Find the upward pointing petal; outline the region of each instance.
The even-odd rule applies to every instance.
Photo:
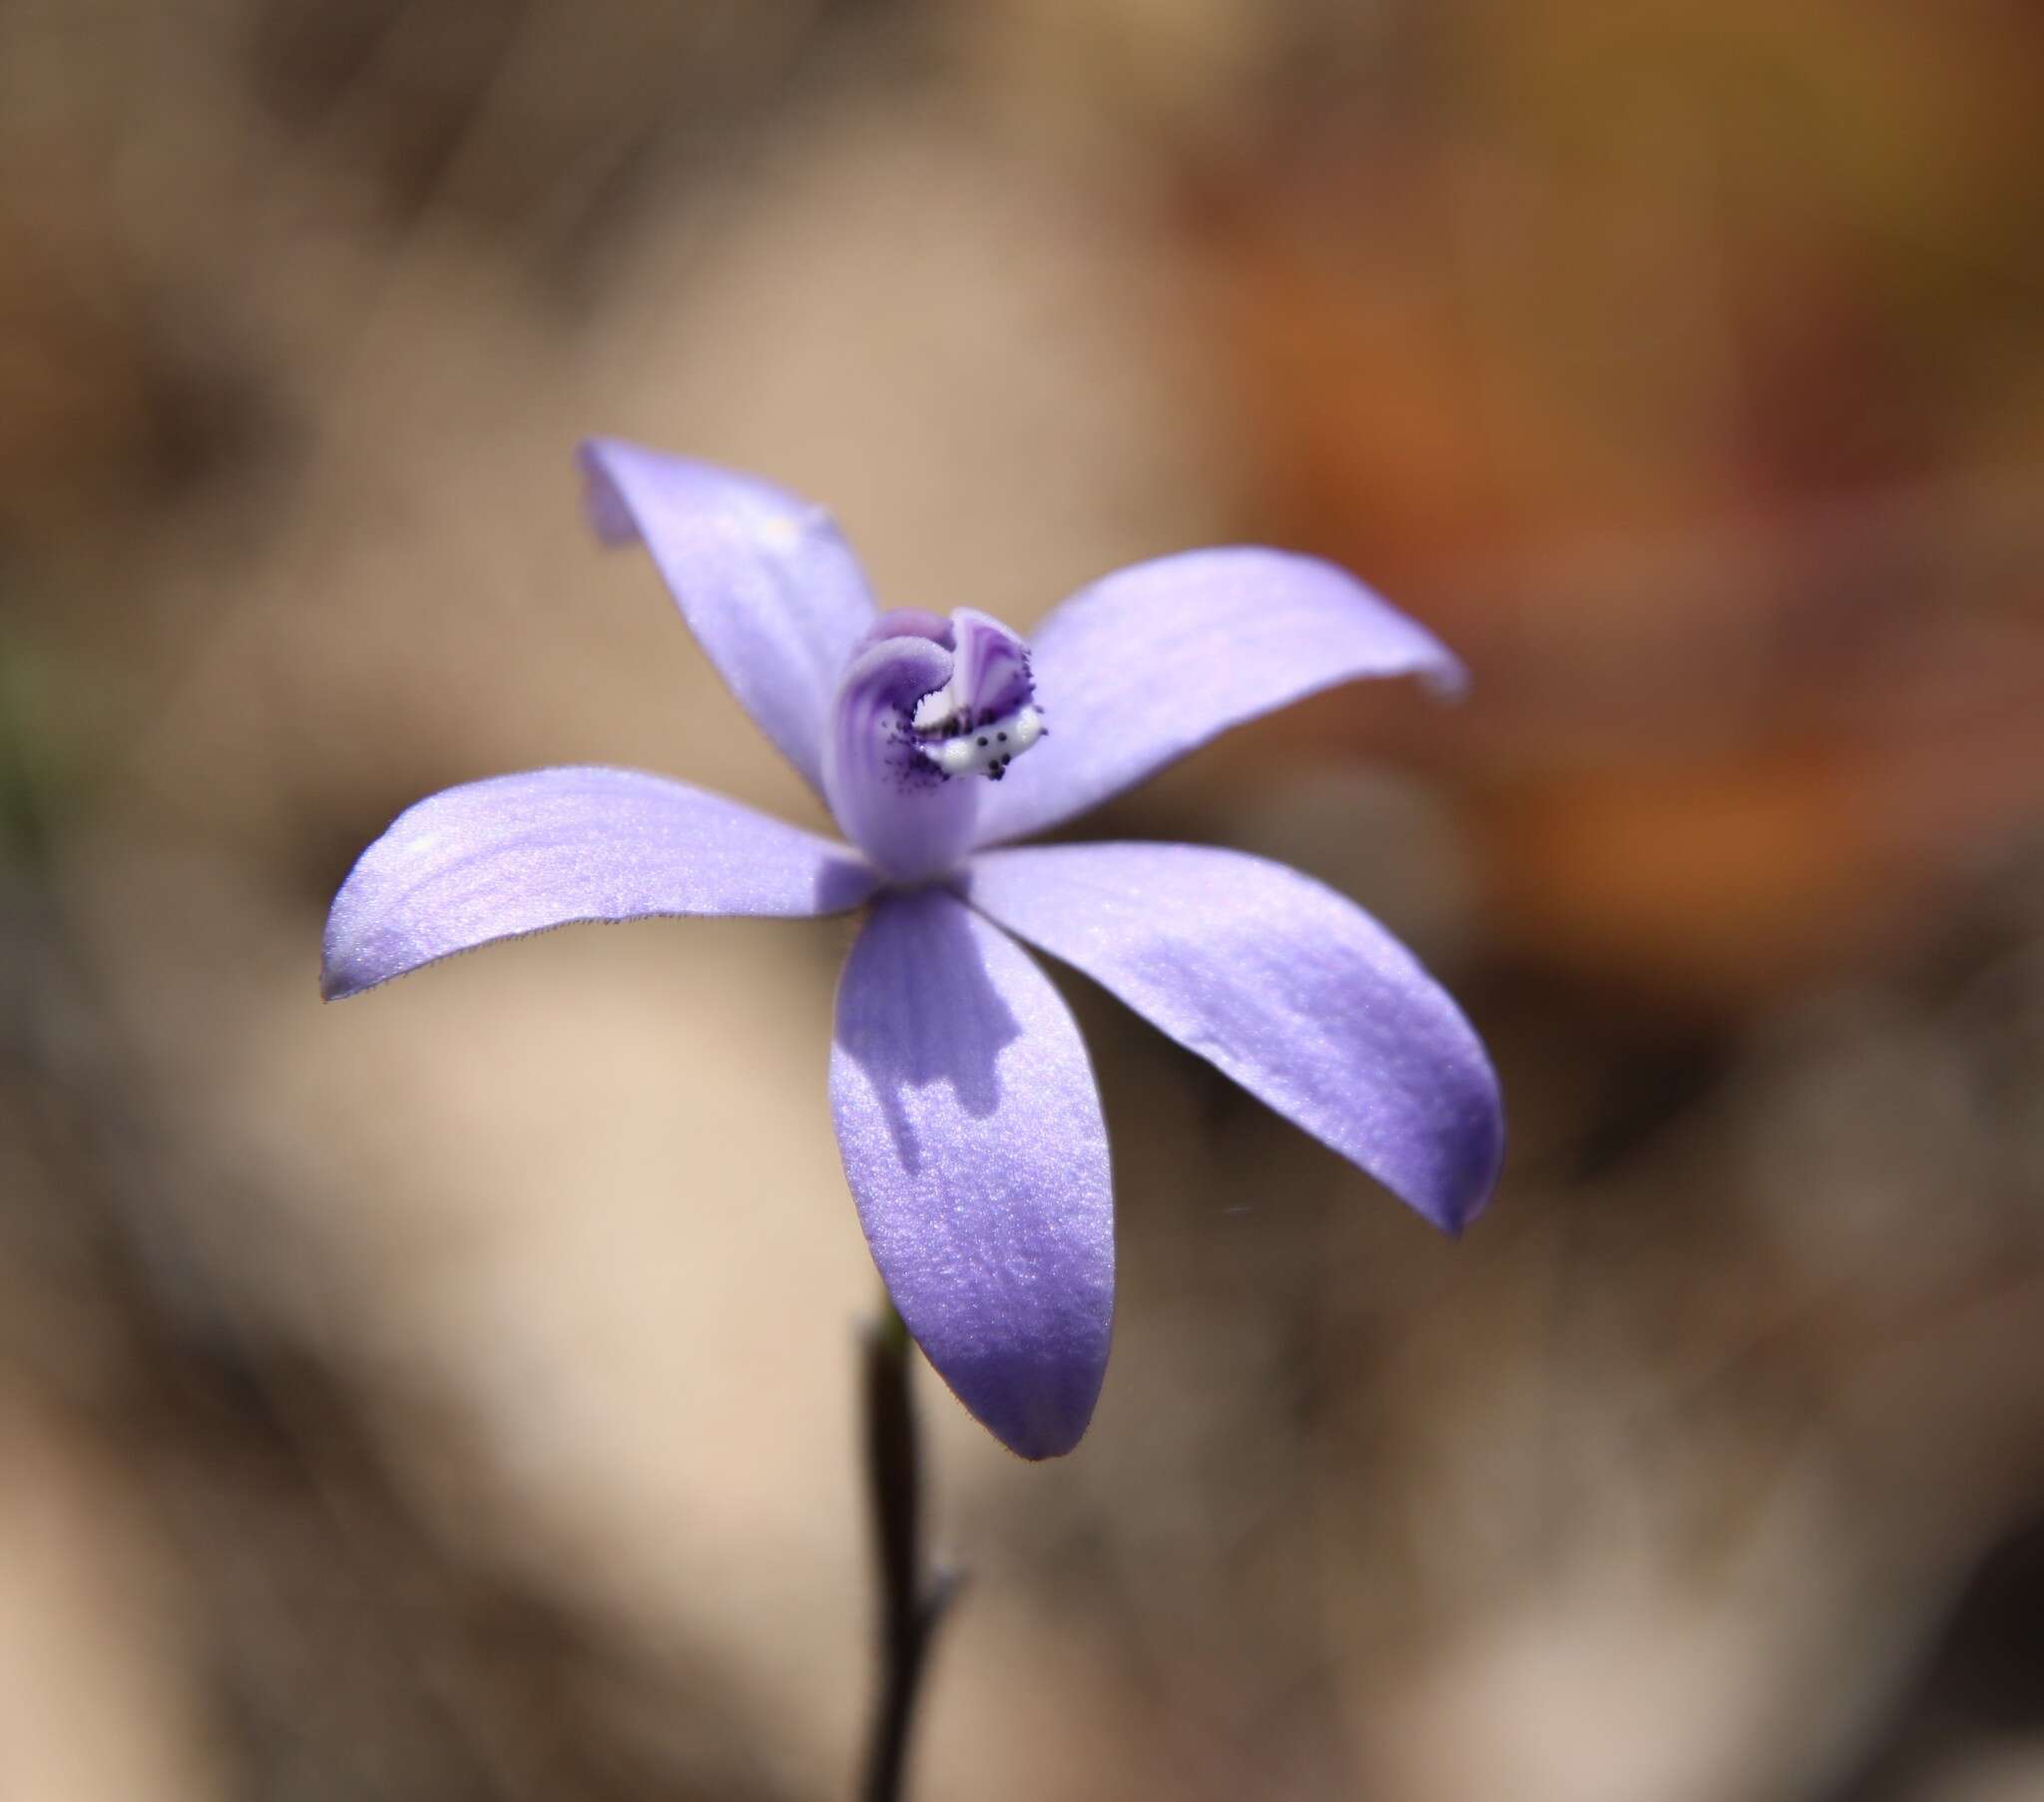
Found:
[[[1042,971],[1006,936],[940,889],[883,896],[856,942],[841,979],[830,1068],[833,1111],[847,1178],[878,1268],[910,1332],[967,1409],[1018,1455],[1040,1459],[1070,1451],[1087,1427],[1104,1374],[1113,1318],[1114,1248],[1107,1140],[1094,1080],[1073,1019]]]
[[[568,766],[494,778],[446,790],[408,809],[359,859],[333,902],[325,934],[322,994],[336,1000],[480,944],[573,922],[704,914],[804,916],[856,907],[878,884],[878,875],[843,848],[715,795],[638,771]]]
[[[592,524],[608,544],[643,540],[693,632],[735,695],[820,794],[825,713],[834,684],[875,615],[870,593],[854,554],[827,513],[754,477],[600,438],[581,447]]]
[[[1099,803],[1233,726],[1332,685],[1364,677],[1420,673],[1451,689],[1463,680],[1461,666],[1432,636],[1331,563],[1269,549],[1238,547],[1179,554],[1125,569],[1077,594],[1051,613],[1029,642],[1036,694],[1048,732],[1031,759],[982,806],[975,842],[986,845],[1042,831]]]

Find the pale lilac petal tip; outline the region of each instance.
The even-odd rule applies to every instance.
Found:
[[[1114,1297],[1114,1250],[1108,1150],[1097,1091],[1074,1021],[1046,977],[1018,946],[947,893],[932,889],[883,897],[855,943],[839,987],[831,1065],[832,1104],[844,1167],[875,1262],[911,1334],[966,1408],[1015,1453],[1037,1460],[1070,1451],[1089,1423],[1107,1363]]]
[[[1240,853],[1185,845],[1116,843],[1016,849],[983,854],[970,865],[968,898],[976,909],[1100,983],[1160,1029],[1382,1182],[1437,1226],[1457,1232],[1482,1210],[1496,1181],[1504,1142],[1499,1088],[1482,1045],[1452,1000],[1389,934],[1345,898],[1293,870]]]
[[[853,649],[873,621],[873,603],[857,560],[828,514],[762,480],[612,440],[591,440],[581,447],[587,511],[597,535],[611,545],[643,540],[690,627],[736,697],[820,793],[825,712],[830,694]]]
[[[1030,641],[1035,696],[1048,730],[1043,742],[982,807],[975,842],[989,844],[1041,831],[1096,805],[1229,728],[1321,689],[1363,677],[1418,674],[1446,692],[1462,687],[1463,667],[1435,638],[1337,567],[1313,558],[1260,548],[1239,547],[1183,553],[1126,569],[1077,594],[1051,613]]]
[[[568,766],[494,778],[443,791],[408,809],[359,859],[333,902],[325,934],[322,995],[341,999],[459,951],[568,923],[672,915],[805,916],[842,911],[860,904],[878,884],[878,874],[842,847],[682,783],[628,770]]]

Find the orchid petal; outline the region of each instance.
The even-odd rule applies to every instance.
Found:
[[[1033,834],[1092,807],[1229,728],[1324,688],[1359,678],[1417,673],[1452,690],[1464,680],[1460,664],[1432,636],[1331,563],[1274,550],[1240,547],[1183,553],[1121,570],[1071,598],[1047,617],[1030,644],[1036,700],[1049,731],[1027,761],[982,806],[975,843],[988,844]]]
[[[581,448],[590,517],[599,536],[613,545],[643,540],[695,636],[738,699],[820,794],[826,707],[838,678],[875,612],[858,560],[826,512],[756,478],[611,440],[591,440]]]
[[[462,950],[560,925],[667,915],[806,916],[844,911],[864,901],[880,877],[846,849],[716,795],[645,773],[599,767],[563,767],[498,777],[446,790],[409,808],[358,860],[332,905],[325,936],[322,994],[343,998]]]
[[[1293,870],[1240,853],[1188,845],[1109,843],[1008,850],[981,855],[969,867],[969,901],[993,920],[1091,977],[1156,1026],[1380,1181],[1435,1224],[1455,1232],[1481,1211],[1497,1178],[1504,1126],[1497,1083],[1482,1046],[1453,1001],[1385,930],[1345,898]]]
[[[1114,1257],[1108,1147],[1094,1079],[1073,1019],[1045,975],[1013,941],[940,889],[884,896],[852,949],[838,992],[830,1087],[843,1164],[874,1259],[907,1328],[965,1407],[1018,1455],[1040,1459],[1070,1451],[1088,1425],[1105,1371],[1112,1325]]]

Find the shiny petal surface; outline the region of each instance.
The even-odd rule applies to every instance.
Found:
[[[566,767],[498,777],[446,790],[406,810],[358,860],[332,905],[325,934],[322,994],[342,998],[459,951],[568,923],[673,915],[805,916],[845,910],[866,899],[879,876],[845,848],[701,790],[648,774],[600,767]]]
[[[589,515],[600,537],[612,544],[643,540],[702,648],[748,711],[820,793],[827,703],[854,648],[873,622],[874,608],[862,570],[827,513],[758,479],[611,440],[592,440],[582,447]]]
[[[975,857],[967,877],[971,904],[1023,938],[1087,974],[1173,1038],[1390,1188],[1436,1225],[1457,1231],[1485,1206],[1498,1172],[1504,1142],[1500,1093],[1483,1047],[1454,1003],[1403,947],[1346,898],[1288,868],[1235,852],[1185,845],[1119,843],[1014,849]]]
[[[1071,1450],[1089,1423],[1108,1357],[1115,1285],[1109,1155],[1097,1091],[1076,1024],[1044,974],[1018,946],[943,890],[928,889],[883,897],[857,940],[840,981],[831,1062],[831,1096],[844,1167],[875,1262],[910,1332],[967,1409],[1018,1455],[1042,1459]]]
[[[1417,673],[1452,690],[1464,680],[1461,666],[1433,637],[1331,563],[1273,550],[1241,547],[1185,553],[1132,567],[1083,590],[1053,612],[1029,641],[1035,697],[1049,731],[982,807],[975,841],[983,845],[1036,833],[1090,808],[1235,725],[1327,687],[1364,677]]]

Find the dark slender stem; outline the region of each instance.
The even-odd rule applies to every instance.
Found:
[[[863,1353],[864,1446],[880,1587],[879,1645],[881,1672],[861,1793],[862,1802],[899,1802],[915,1701],[934,1630],[957,1587],[956,1574],[924,1571],[919,1445],[911,1392],[912,1344],[892,1303],[883,1301],[882,1313],[865,1329]]]

